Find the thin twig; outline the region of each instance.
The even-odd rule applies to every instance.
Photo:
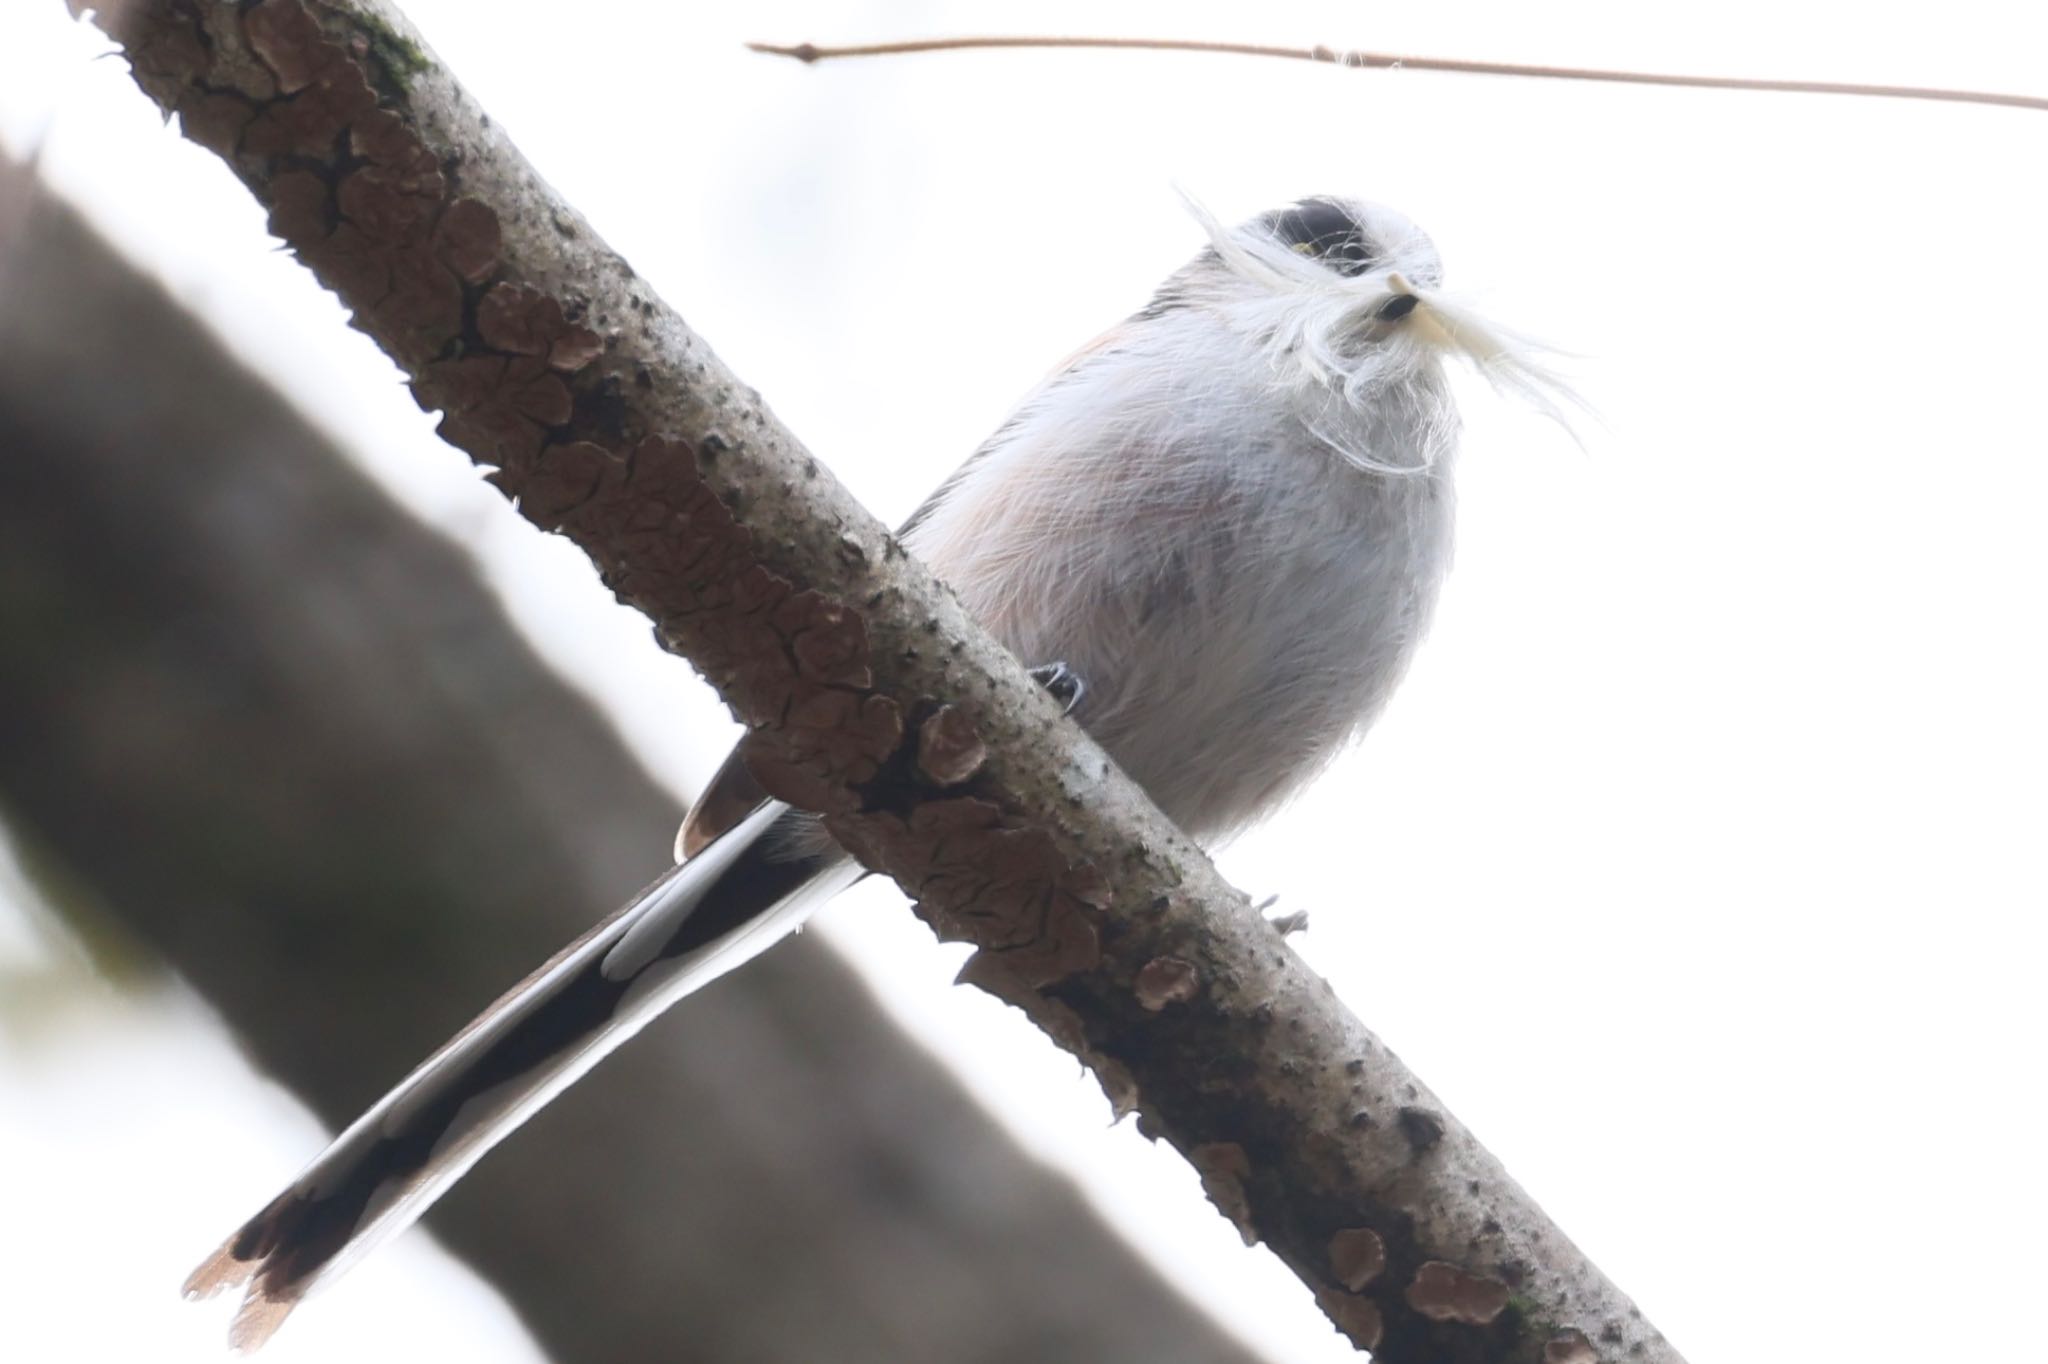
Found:
[[[2048,111],[2048,97],[1936,87],[1665,73],[1396,55],[1359,51],[1342,51],[1319,45],[1307,47],[1195,40],[1082,36],[988,36],[928,39],[841,46],[747,44],[751,50],[768,55],[790,57],[808,64],[827,59],[983,49],[1059,48],[1198,52],[1305,60],[1353,68],[1402,69],[1452,73],[1763,92],[1890,98],[1983,105]]]

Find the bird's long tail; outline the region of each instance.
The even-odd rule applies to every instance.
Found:
[[[493,1004],[338,1137],[287,1189],[244,1225],[186,1280],[187,1297],[204,1297],[247,1281],[249,1288],[229,1334],[236,1349],[254,1349],[269,1337],[310,1289],[411,1223],[496,1143],[670,1005],[767,948],[861,874],[851,861],[788,855],[776,826],[788,808],[771,801],[696,856],[676,867]]]

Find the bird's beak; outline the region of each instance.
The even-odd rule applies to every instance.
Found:
[[[1391,296],[1375,313],[1376,320],[1392,323],[1402,323],[1410,335],[1429,349],[1441,352],[1454,352],[1462,349],[1454,337],[1426,305],[1429,297],[1398,270],[1388,273],[1386,286]]]

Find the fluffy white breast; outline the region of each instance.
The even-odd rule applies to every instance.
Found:
[[[1403,368],[1363,409],[1341,408],[1343,450],[1331,441],[1331,391],[1278,371],[1267,343],[1222,308],[1196,304],[1128,323],[1043,386],[908,533],[909,543],[1026,664],[1067,661],[1089,688],[1077,717],[1175,821],[1199,837],[1223,836],[1255,818],[1304,783],[1383,706],[1423,631],[1448,558],[1452,503],[1446,455],[1453,420],[1434,355]],[[1350,457],[1362,446],[1377,464],[1419,471],[1380,473]]]

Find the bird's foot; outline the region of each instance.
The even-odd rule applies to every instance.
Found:
[[[1062,660],[1030,669],[1030,675],[1056,702],[1060,703],[1064,714],[1072,714],[1086,694],[1087,687],[1080,675]]]
[[[1297,910],[1282,914],[1268,914],[1280,897],[1275,894],[1267,897],[1254,906],[1255,911],[1264,915],[1270,923],[1284,938],[1305,930],[1309,923],[1309,913],[1305,910]]]

